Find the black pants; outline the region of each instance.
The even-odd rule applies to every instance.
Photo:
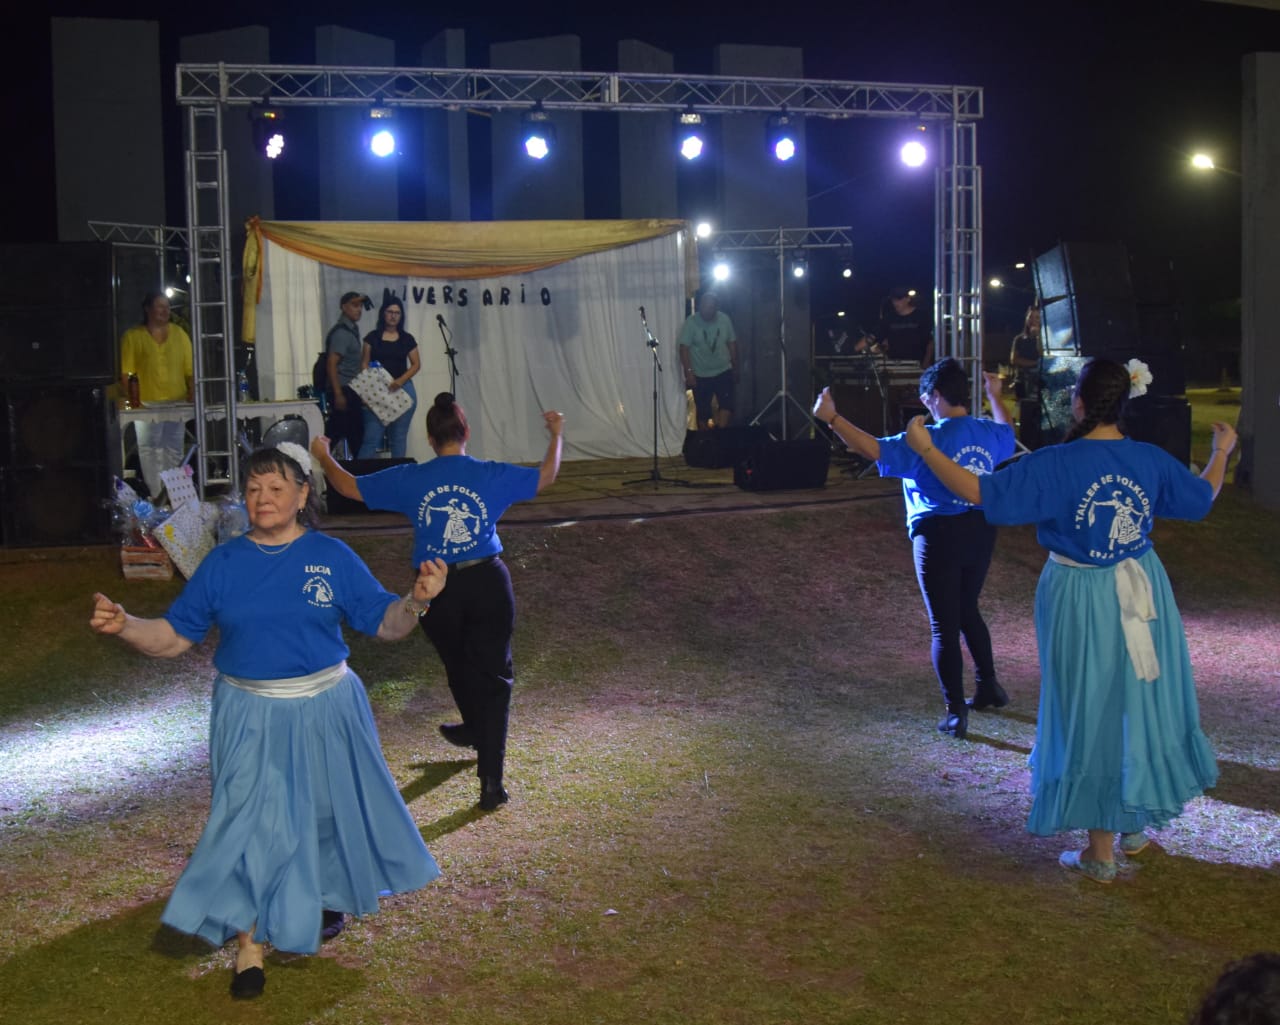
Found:
[[[979,509],[955,515],[930,515],[919,522],[913,544],[916,571],[932,630],[931,656],[944,701],[953,712],[964,707],[963,662],[960,646],[961,633],[974,661],[978,688],[996,681],[990,634],[977,604],[993,554],[996,532]]]
[[[463,722],[475,736],[478,755],[478,777],[502,779],[513,677],[511,642],[515,616],[514,597],[506,565],[497,557],[480,564],[449,572],[447,584],[420,622],[443,662],[449,686]]]
[[[347,406],[346,410],[338,410],[332,396],[328,395],[329,413],[325,426],[325,431],[330,440],[331,449],[335,449],[339,440],[346,439],[350,451],[349,458],[354,459],[358,456],[363,437],[363,416],[361,399],[350,387],[344,386],[342,390]]]

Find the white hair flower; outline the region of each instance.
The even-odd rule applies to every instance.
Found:
[[[1138,359],[1134,358],[1127,362],[1126,367],[1129,373],[1131,385],[1129,392],[1129,398],[1135,398],[1146,394],[1148,387],[1153,382],[1153,376],[1147,364]]]
[[[278,451],[297,462],[307,477],[311,477],[312,469],[312,462],[309,453],[302,447],[294,442],[284,441],[275,446]]]

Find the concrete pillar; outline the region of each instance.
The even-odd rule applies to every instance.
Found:
[[[677,161],[682,159],[676,152],[675,115],[668,113],[624,114],[619,116],[620,192],[620,217],[625,218],[670,218],[678,216],[677,189]],[[636,40],[624,40],[618,44],[618,68],[621,72],[671,74],[674,70],[674,58],[670,53]]]
[[[318,146],[319,220],[352,220],[395,221],[399,214],[398,191],[399,160],[394,156],[383,159],[371,155],[364,140],[368,119],[368,109],[323,107],[318,112]],[[395,45],[393,40],[364,33],[343,27],[330,25],[316,28],[316,62],[321,65],[359,67],[390,67],[395,65]],[[407,120],[408,115],[402,109],[395,120]]]
[[[1280,53],[1250,53],[1243,60],[1242,235],[1242,343],[1241,354],[1242,406],[1239,426],[1243,452],[1236,479],[1250,488],[1259,502],[1280,509],[1280,312],[1272,290],[1280,275]]]
[[[55,168],[59,240],[92,240],[88,220],[154,225],[165,221],[164,140],[162,136],[162,90],[167,84],[160,72],[158,22],[83,18],[55,18],[51,19]],[[168,140],[168,145],[181,145],[179,140]]]
[[[426,196],[426,216],[428,220],[467,221],[471,219],[471,200],[467,113],[463,111],[427,110],[422,115],[423,151],[422,174],[425,180]],[[461,69],[466,67],[465,34],[462,29],[446,29],[423,46],[421,53],[423,67]]]
[[[492,149],[493,219],[583,219],[585,209],[582,134],[582,114],[573,112],[551,112],[558,139],[550,155],[543,161],[532,160],[522,151],[521,114],[501,111],[492,117]],[[496,69],[568,72],[581,69],[581,45],[578,36],[562,36],[497,44],[490,48],[490,67]]]

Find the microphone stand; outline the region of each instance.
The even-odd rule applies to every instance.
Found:
[[[663,477],[659,470],[658,442],[659,426],[659,376],[662,371],[659,355],[659,343],[649,330],[643,305],[639,310],[647,345],[652,354],[652,391],[653,425],[652,468],[647,478],[631,480],[622,482],[623,486],[647,483],[652,483],[655,487],[661,483],[677,486],[692,487],[692,483],[688,481]]]
[[[442,314],[437,314],[437,322],[444,346],[444,352],[448,361],[450,380],[450,393],[456,397],[455,381],[459,374],[457,370],[455,359],[458,351],[451,346],[452,333],[447,326]]]

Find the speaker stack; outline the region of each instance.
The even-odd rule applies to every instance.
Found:
[[[111,452],[120,446],[115,411],[106,391],[116,375],[112,285],[112,245],[105,243],[59,243],[26,245],[0,245],[0,406],[3,410],[3,434],[0,445],[0,543],[14,547],[101,543],[109,540],[109,514],[102,501],[109,496]]]
[[[1044,444],[1060,441],[1071,423],[1070,393],[1086,358],[1099,357],[1122,363],[1137,357],[1149,366],[1154,378],[1147,395],[1130,402],[1124,425],[1130,437],[1160,445],[1184,463],[1190,462],[1190,407],[1185,397],[1185,373],[1178,336],[1171,278],[1167,268],[1154,270],[1133,264],[1121,243],[1063,243],[1034,260],[1034,273],[1042,311],[1042,399],[1041,432]]]

